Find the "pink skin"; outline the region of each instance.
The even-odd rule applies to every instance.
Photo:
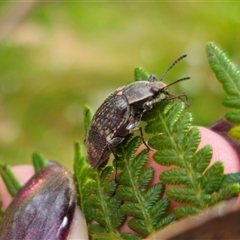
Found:
[[[213,156],[211,164],[219,160],[224,162],[225,169],[225,173],[232,173],[240,171],[240,162],[237,154],[228,142],[222,137],[216,133],[206,128],[200,127],[201,135],[202,139],[200,144],[200,148],[208,144],[211,144],[213,148]],[[24,183],[33,175],[33,170],[32,166],[28,166],[17,166],[13,168],[14,171],[19,179]],[[147,166],[153,166],[156,172],[154,179],[152,184],[158,182],[158,177],[160,173],[164,170],[168,169],[170,167],[164,167],[160,166],[153,161],[152,156],[153,152],[150,152],[150,160]],[[0,178],[0,190],[4,207],[8,206],[11,200],[10,196],[7,192],[5,187]],[[127,226],[126,223],[120,230],[123,231],[132,232]],[[144,146],[141,147],[144,148]]]

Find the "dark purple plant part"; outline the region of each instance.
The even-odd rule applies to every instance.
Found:
[[[34,239],[49,240],[53,239],[55,240],[66,239],[69,232],[76,204],[76,194],[74,182],[72,174],[65,168],[54,162],[50,162],[49,165],[38,172],[30,179],[13,200],[6,211],[0,228],[0,232],[1,240],[7,240],[12,239],[20,240],[22,239],[27,240]]]

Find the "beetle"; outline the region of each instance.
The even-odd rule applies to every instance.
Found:
[[[141,128],[137,127],[142,117],[144,111],[152,109],[153,104],[163,100],[168,100],[177,98],[182,100],[182,96],[186,97],[186,94],[174,95],[168,92],[168,87],[178,82],[189,79],[189,77],[183,78],[180,79],[167,85],[162,81],[171,68],[182,59],[188,55],[183,55],[175,60],[165,72],[159,80],[155,75],[151,75],[147,80],[134,82],[126,86],[121,87],[117,89],[108,97],[106,99],[98,109],[94,115],[88,129],[86,140],[87,153],[90,164],[94,169],[99,166],[108,159],[111,153],[113,153],[116,159],[113,149],[123,141],[127,135],[139,130],[143,141],[143,143],[149,148],[143,138]]]

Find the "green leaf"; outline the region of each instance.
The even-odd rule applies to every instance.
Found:
[[[187,158],[189,156],[193,156],[193,155],[196,151],[200,142],[200,133],[198,128],[196,127],[192,127],[187,133],[186,131],[185,137],[183,139],[182,146],[183,144],[182,148],[184,152],[185,157]]]
[[[225,115],[226,120],[227,120],[235,124],[239,124],[240,122],[240,109],[232,109],[234,110],[229,110]]]
[[[206,145],[197,152],[196,153],[193,157],[192,166],[196,173],[198,173],[202,174],[210,163],[212,158],[212,149],[210,145]]]
[[[38,152],[34,152],[32,155],[32,160],[35,171],[36,172],[40,171],[42,169],[47,166],[48,162],[42,154]]]
[[[90,107],[86,105],[84,105],[83,113],[84,119],[84,124],[85,136],[87,136],[87,132],[91,121],[93,116],[93,113]]]
[[[224,99],[222,103],[224,103],[222,104],[228,107],[239,108],[240,108],[240,96],[238,95],[235,96],[235,95],[231,96],[228,96]]]
[[[240,172],[236,172],[238,173],[233,173],[224,175],[224,177],[222,181],[221,186],[222,187],[231,183],[240,183]]]
[[[142,209],[140,204],[138,203],[127,203],[121,206],[121,211],[126,215],[131,216],[136,218],[140,218],[142,219],[144,217]]]
[[[180,206],[182,207],[178,207],[174,208],[174,214],[179,218],[184,218],[190,215],[194,215],[201,212],[201,210],[195,207],[191,206]]]
[[[223,51],[217,46],[213,43],[209,42],[206,46],[206,51],[208,56],[208,60],[211,68],[215,74],[217,78],[223,85],[224,90],[230,95],[234,95],[239,96],[240,92],[240,83],[239,81],[240,77],[240,73],[237,69],[235,65],[231,62]]]
[[[206,194],[211,194],[218,189],[222,181],[224,174],[224,167],[222,162],[215,162],[205,173],[203,176],[201,183],[201,185],[203,189]]]
[[[240,122],[240,116],[239,118],[240,111],[239,109],[240,105],[239,101],[240,97],[240,72],[236,67],[229,59],[225,53],[217,46],[213,43],[211,42],[206,45],[206,52],[208,56],[209,65],[215,74],[217,79],[219,80],[228,96],[223,100],[223,104],[228,107],[235,108],[237,108],[226,113],[225,118],[229,121],[233,123],[239,124]]]
[[[124,233],[120,233],[122,234],[120,235],[121,239],[126,240],[139,240],[143,239],[139,237],[130,233],[126,233],[128,232]]]
[[[187,186],[192,186],[191,178],[190,178],[186,169],[171,169],[163,172],[160,176],[160,180],[161,180],[165,183],[172,185],[181,185],[183,184]]]
[[[158,183],[152,186],[148,189],[147,190],[144,194],[143,196],[144,196],[146,203],[147,204],[145,204],[148,209],[150,205],[150,207],[153,206],[161,197],[162,199],[163,193],[164,195],[165,185],[162,183]]]
[[[166,170],[160,174],[160,180],[165,184],[174,186],[167,189],[166,194],[168,198],[176,202],[184,203],[192,207],[186,206],[186,208],[179,208],[176,213],[178,217],[181,217],[198,213],[201,210],[206,208],[211,204],[226,198],[236,192],[238,190],[229,191],[229,194],[220,194],[218,198],[216,197],[219,191],[224,175],[223,162],[218,162],[209,167],[212,157],[212,148],[208,145],[199,150],[199,145],[201,137],[200,135],[199,128],[191,126],[192,120],[191,114],[183,112],[184,106],[182,102],[166,101],[164,102],[160,102],[154,105],[152,110],[144,113],[143,120],[147,122],[147,124],[145,128],[147,133],[155,134],[149,139],[148,144],[157,151],[152,155],[156,163],[166,166],[172,166],[173,168]]]
[[[151,167],[145,169],[146,161],[148,157],[148,151],[144,150],[137,154],[135,153],[142,143],[141,137],[137,136],[127,143],[123,142],[118,149],[119,157],[119,168],[122,172],[117,177],[117,181],[120,185],[116,192],[117,196],[124,201],[124,202],[120,208],[124,214],[133,217],[128,223],[128,225],[132,230],[138,232],[136,233],[147,235],[158,229],[156,227],[160,220],[166,216],[170,206],[169,200],[165,200],[161,199],[164,192],[164,188],[163,184],[158,183],[150,187],[149,186],[154,176],[154,171]]]
[[[168,225],[174,221],[177,220],[176,216],[173,214],[171,214],[161,219],[156,226],[157,229],[160,229]]]
[[[152,233],[149,230],[148,226],[147,226],[145,221],[141,219],[135,218],[128,220],[128,225],[133,231],[138,232],[138,233],[144,235],[148,235]]]
[[[240,126],[236,126],[236,127],[231,128],[228,133],[229,133],[230,136],[234,139],[238,141],[240,141]]]
[[[150,74],[148,73],[147,72],[147,71],[140,67],[136,67],[138,68],[135,68],[134,73],[134,80],[136,81],[147,80],[149,78]]]
[[[138,200],[137,195],[136,197],[134,190],[133,192],[132,187],[131,185],[129,186],[125,186],[117,189],[117,194],[120,199],[128,201],[137,202]]]
[[[76,143],[75,148],[74,173],[77,184],[78,200],[79,205],[84,214],[86,218],[89,230],[92,238],[100,238],[100,236],[105,236],[105,239],[120,239],[120,234],[117,230],[121,227],[125,220],[124,214],[120,211],[121,201],[115,193],[117,185],[114,180],[111,180],[111,176],[113,172],[113,166],[108,166],[104,168],[94,169],[90,166],[87,158],[83,152],[83,146]],[[105,233],[102,235],[100,234]]]
[[[138,177],[137,183],[138,189],[142,191],[143,190],[147,188],[145,187],[148,187],[152,180],[154,176],[154,169],[151,167],[150,167],[146,169],[142,171],[142,172]]]
[[[8,191],[12,197],[16,196],[16,195],[22,187],[22,185],[16,177],[12,170],[10,166],[5,164],[1,162],[0,163],[0,175],[2,178],[5,184]]]
[[[158,163],[163,166],[169,166],[174,165],[179,167],[183,167],[181,160],[180,162],[180,157],[178,153],[173,149],[165,149],[157,151],[154,155],[154,160]],[[160,139],[157,139],[157,141],[160,141]],[[152,146],[152,142],[150,141],[151,142],[151,146]],[[170,160],[171,158],[171,162]]]
[[[182,203],[186,203],[193,204],[198,206],[200,201],[200,200],[195,191],[193,190],[195,189],[187,188],[174,188],[167,189],[166,193],[169,198],[177,202]]]
[[[162,199],[156,202],[156,204],[151,208],[150,212],[152,220],[152,225],[156,226],[160,220],[161,220],[166,216],[166,212],[170,209],[170,203],[169,199],[165,198],[166,199]]]
[[[209,202],[209,206],[210,206],[219,202],[223,200],[231,198],[231,197],[239,195],[240,191],[240,184],[238,183],[234,183],[226,185],[225,185],[221,187],[219,191],[211,198]]]

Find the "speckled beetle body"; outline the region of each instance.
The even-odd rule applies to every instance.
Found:
[[[138,125],[145,110],[151,109],[153,104],[164,99],[170,99],[179,98],[186,95],[184,94],[177,96],[173,95],[168,92],[168,86],[173,84],[166,85],[162,81],[163,78],[169,70],[174,65],[183,58],[187,56],[185,54],[173,63],[160,80],[153,75],[151,75],[147,81],[137,81],[125,86],[119,88],[112,93],[102,104],[96,112],[90,124],[86,140],[87,152],[90,163],[93,168],[97,167],[107,160],[115,147],[121,143],[125,138],[129,134],[139,130]],[[176,81],[175,83],[190,78],[183,78]],[[163,98],[159,97],[162,93]]]

